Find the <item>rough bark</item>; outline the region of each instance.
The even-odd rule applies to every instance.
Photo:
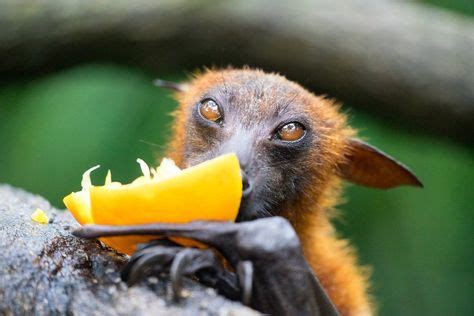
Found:
[[[405,123],[415,130],[434,132],[468,142],[472,139],[474,122],[474,22],[468,18],[414,3],[373,0],[369,1],[353,1],[311,0],[295,2],[279,0],[233,1],[138,0],[68,1],[59,2],[54,0],[32,1],[3,0],[0,4],[0,71],[4,81],[13,76],[37,74],[86,61],[111,61],[143,67],[158,75],[171,69],[193,68],[202,65],[238,65],[247,64],[281,72],[319,93],[326,93],[354,105]]]
[[[215,294],[213,290],[207,289],[188,279],[185,287],[188,292],[187,298],[178,303],[172,300],[169,282],[165,279],[151,278],[139,286],[129,287],[120,280],[119,271],[127,259],[96,241],[84,240],[75,237],[69,232],[78,225],[68,213],[58,211],[42,198],[5,185],[0,185],[0,315],[198,315],[257,315],[254,311],[236,302],[229,301]],[[30,215],[37,207],[41,208],[51,217],[52,222],[48,224],[40,224],[31,220]]]

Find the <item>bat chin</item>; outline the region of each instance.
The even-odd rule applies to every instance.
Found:
[[[258,200],[254,201],[250,198],[248,199],[242,199],[237,218],[235,222],[241,222],[250,221],[262,218],[273,216],[271,213],[263,211],[264,207]]]
[[[239,222],[250,221],[258,218],[257,213],[254,208],[255,208],[255,203],[252,203],[252,202],[250,198],[242,198],[236,222]]]
[[[236,222],[242,222],[249,221],[255,219],[255,217],[254,216],[250,216],[249,214],[244,213],[240,211],[239,211],[238,215],[236,219]]]
[[[239,212],[238,216],[237,217],[236,222],[244,222],[254,220],[260,218],[257,216],[255,216],[243,214]]]

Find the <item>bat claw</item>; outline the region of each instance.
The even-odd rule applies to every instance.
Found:
[[[237,299],[240,295],[240,288],[238,285],[238,279],[236,275],[225,270],[214,252],[208,249],[183,248],[169,241],[160,239],[141,246],[131,257],[130,260],[124,267],[121,274],[123,280],[130,286],[132,286],[149,276],[154,275],[169,274],[173,295],[175,300],[179,300],[183,295],[182,290],[183,277],[191,275],[195,276],[198,280],[204,284],[211,284],[215,286],[218,291],[226,294]]]
[[[241,300],[243,304],[249,306],[251,301],[253,282],[253,271],[254,271],[252,262],[248,261],[240,261],[237,266],[237,273],[238,279],[242,289],[242,295]]]
[[[179,300],[182,296],[182,280],[185,273],[185,267],[189,264],[192,254],[192,250],[188,249],[185,249],[177,253],[177,254],[173,260],[171,265],[170,272],[171,283],[175,300]]]
[[[151,275],[155,271],[163,271],[170,261],[176,252],[176,248],[160,248],[161,251],[156,251],[155,247],[151,247],[140,251],[133,255],[131,259],[123,269],[121,275],[123,280],[130,286],[134,285],[147,276]]]

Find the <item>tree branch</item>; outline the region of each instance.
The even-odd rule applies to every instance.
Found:
[[[25,1],[7,0],[0,4],[0,69],[2,80],[20,76],[37,74],[88,61],[110,61],[140,66],[157,73],[205,64],[222,66],[247,64],[281,72],[319,93],[326,93],[354,105],[405,123],[416,130],[433,132],[467,142],[473,139],[474,113],[474,22],[467,18],[418,4],[376,0],[342,2],[329,0],[292,2],[280,0],[232,1],[138,0],[134,1],[114,0],[90,1]]]

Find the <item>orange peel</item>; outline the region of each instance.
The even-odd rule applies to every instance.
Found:
[[[38,223],[43,224],[48,224],[49,222],[49,218],[46,214],[42,209],[37,208],[30,216],[32,220]]]
[[[234,221],[237,216],[242,193],[242,183],[239,163],[236,154],[226,154],[192,167],[181,170],[175,165],[173,161],[165,158],[157,169],[151,168],[142,160],[138,159],[143,175],[129,184],[123,184],[113,181],[109,170],[104,186],[95,186],[91,184],[90,175],[98,166],[91,168],[84,173],[81,184],[83,189],[78,192],[73,192],[62,200],[67,208],[81,225],[92,224],[115,225],[134,225],[156,223],[186,223],[199,220],[224,221]],[[138,243],[143,243],[158,238],[155,236],[122,236],[101,238],[102,241],[120,252],[130,254],[134,252]],[[174,240],[186,246],[197,246],[196,242],[180,238]]]

